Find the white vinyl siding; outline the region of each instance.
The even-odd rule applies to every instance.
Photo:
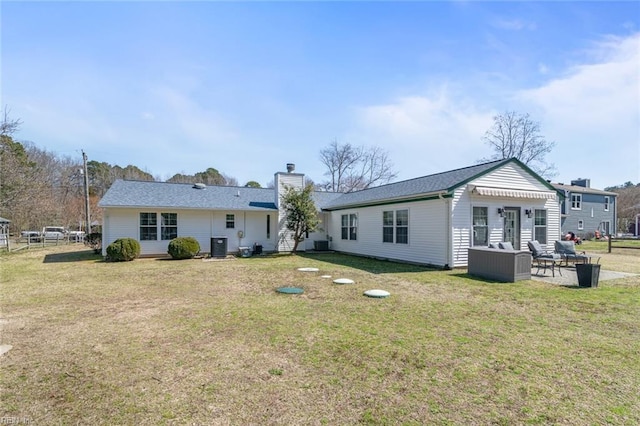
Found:
[[[177,213],[177,236],[181,237],[188,236],[193,237],[199,242],[202,253],[210,253],[211,237],[227,237],[228,246],[228,252],[236,252],[239,245],[251,246],[255,243],[261,244],[264,251],[272,251],[276,249],[275,228],[276,230],[275,214],[270,214],[272,222],[271,226],[273,230],[271,239],[265,239],[266,212],[240,212],[235,214],[235,221],[236,229],[226,229],[226,212],[200,210],[182,210]],[[106,254],[106,246],[117,239],[126,237],[138,239],[141,245],[141,255],[166,255],[169,241],[160,239],[144,241],[139,240],[139,228],[140,212],[155,213],[148,210],[112,208],[105,208],[103,214],[104,228],[106,232],[103,236],[103,255]],[[241,225],[245,235],[241,241],[238,237],[237,232]],[[158,218],[164,212],[156,211]]]
[[[408,244],[395,244],[383,243],[381,236],[381,219],[384,211],[388,211],[390,206],[374,206],[357,209],[358,219],[358,241],[341,240],[342,217],[345,211],[332,211],[329,220],[329,229],[334,231],[331,246],[333,250],[384,259],[397,260],[415,263],[437,265],[444,265],[447,261],[446,253],[442,249],[446,244],[447,228],[445,224],[445,208],[446,200],[434,200],[409,203],[400,203],[393,206],[395,210],[411,210],[408,219]]]

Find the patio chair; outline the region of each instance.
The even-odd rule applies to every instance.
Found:
[[[577,263],[590,263],[590,257],[584,252],[577,253],[575,249],[575,245],[573,241],[555,241],[555,253],[559,254],[565,262],[565,266],[568,266],[568,262]]]
[[[536,262],[537,269],[536,276],[539,272],[540,268],[543,268],[543,272],[546,273],[546,269],[550,266],[552,272],[552,276],[555,277],[555,270],[557,265],[559,274],[562,276],[560,266],[562,262],[562,256],[551,251],[545,250],[537,240],[534,240],[527,243],[529,249],[532,253],[532,260]]]

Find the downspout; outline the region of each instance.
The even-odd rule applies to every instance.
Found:
[[[446,192],[439,192],[438,195],[439,199],[445,201],[446,213],[446,226],[447,232],[446,245],[446,264],[444,265],[444,269],[450,269],[453,262],[452,244],[453,234],[451,227],[451,221],[450,200],[443,197]]]

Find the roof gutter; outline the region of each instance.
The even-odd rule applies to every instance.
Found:
[[[331,206],[321,209],[327,211],[341,210],[364,207],[368,207],[392,204],[404,202],[415,202],[429,200],[448,198],[453,197],[452,193],[447,190],[444,190],[435,192],[422,194],[418,196],[387,198],[380,200],[365,202],[348,204],[344,204],[337,206]]]

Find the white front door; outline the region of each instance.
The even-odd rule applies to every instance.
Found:
[[[506,207],[505,210],[504,225],[503,240],[506,242],[511,242],[515,250],[521,250],[520,241],[520,208]]]

